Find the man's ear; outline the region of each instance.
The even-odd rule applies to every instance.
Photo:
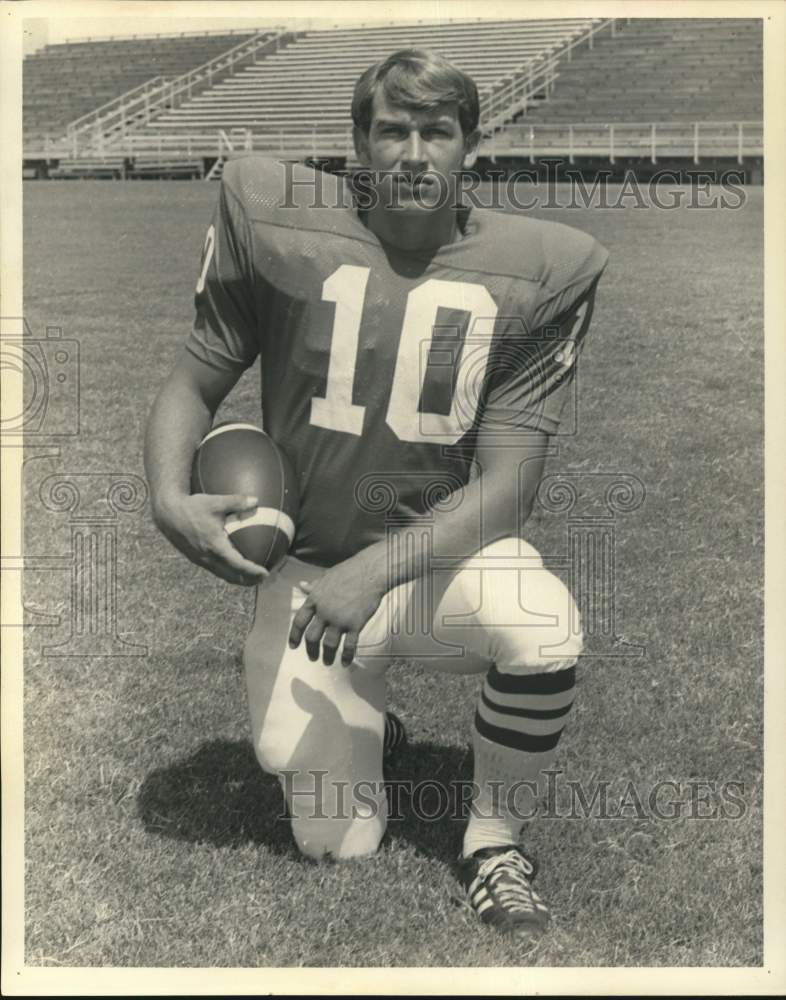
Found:
[[[473,167],[476,161],[481,137],[480,129],[476,129],[465,138],[465,150],[463,162],[463,167],[468,168]]]
[[[368,142],[368,134],[357,126],[353,126],[353,139],[356,155],[362,166],[370,166],[370,160]]]

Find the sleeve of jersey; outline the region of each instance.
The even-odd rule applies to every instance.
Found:
[[[187,349],[198,358],[211,366],[228,371],[242,371],[252,364],[259,350],[254,290],[252,278],[250,235],[248,224],[238,200],[223,180],[218,203],[206,235],[200,271],[195,294],[196,313],[192,329],[186,343]]]
[[[482,420],[483,430],[499,432],[509,429],[532,429],[554,434],[558,431],[564,408],[574,388],[576,364],[590,326],[597,285],[607,258],[603,250],[597,257],[597,266],[557,294],[550,297],[539,313],[532,329],[503,340],[495,360],[495,376],[486,397]]]

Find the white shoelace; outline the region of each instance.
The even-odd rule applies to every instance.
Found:
[[[533,912],[536,908],[536,903],[541,902],[530,886],[528,879],[534,872],[534,867],[518,852],[514,850],[492,856],[481,862],[476,878],[488,880],[489,887],[493,889],[500,903],[512,911]],[[512,880],[510,884],[499,884],[506,875]]]

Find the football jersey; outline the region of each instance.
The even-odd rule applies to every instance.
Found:
[[[263,426],[293,462],[300,488],[300,509],[292,554],[309,562],[331,566],[385,536],[387,524],[407,522],[470,480],[478,432],[530,428],[556,432],[579,349],[589,324],[595,287],[608,256],[591,236],[562,225],[473,207],[460,211],[460,239],[431,251],[402,251],[381,241],[364,223],[344,178],[251,155],[226,163],[215,215],[207,233],[196,295],[196,319],[186,346],[196,357],[217,368],[241,372],[260,355]]]

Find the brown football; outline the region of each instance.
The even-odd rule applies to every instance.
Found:
[[[288,552],[294,538],[298,501],[295,475],[290,462],[279,446],[260,428],[248,423],[226,423],[215,427],[206,435],[195,454],[191,483],[192,493],[225,494],[241,493],[259,498],[256,510],[226,516],[226,529],[234,546],[248,559],[271,571]]]

